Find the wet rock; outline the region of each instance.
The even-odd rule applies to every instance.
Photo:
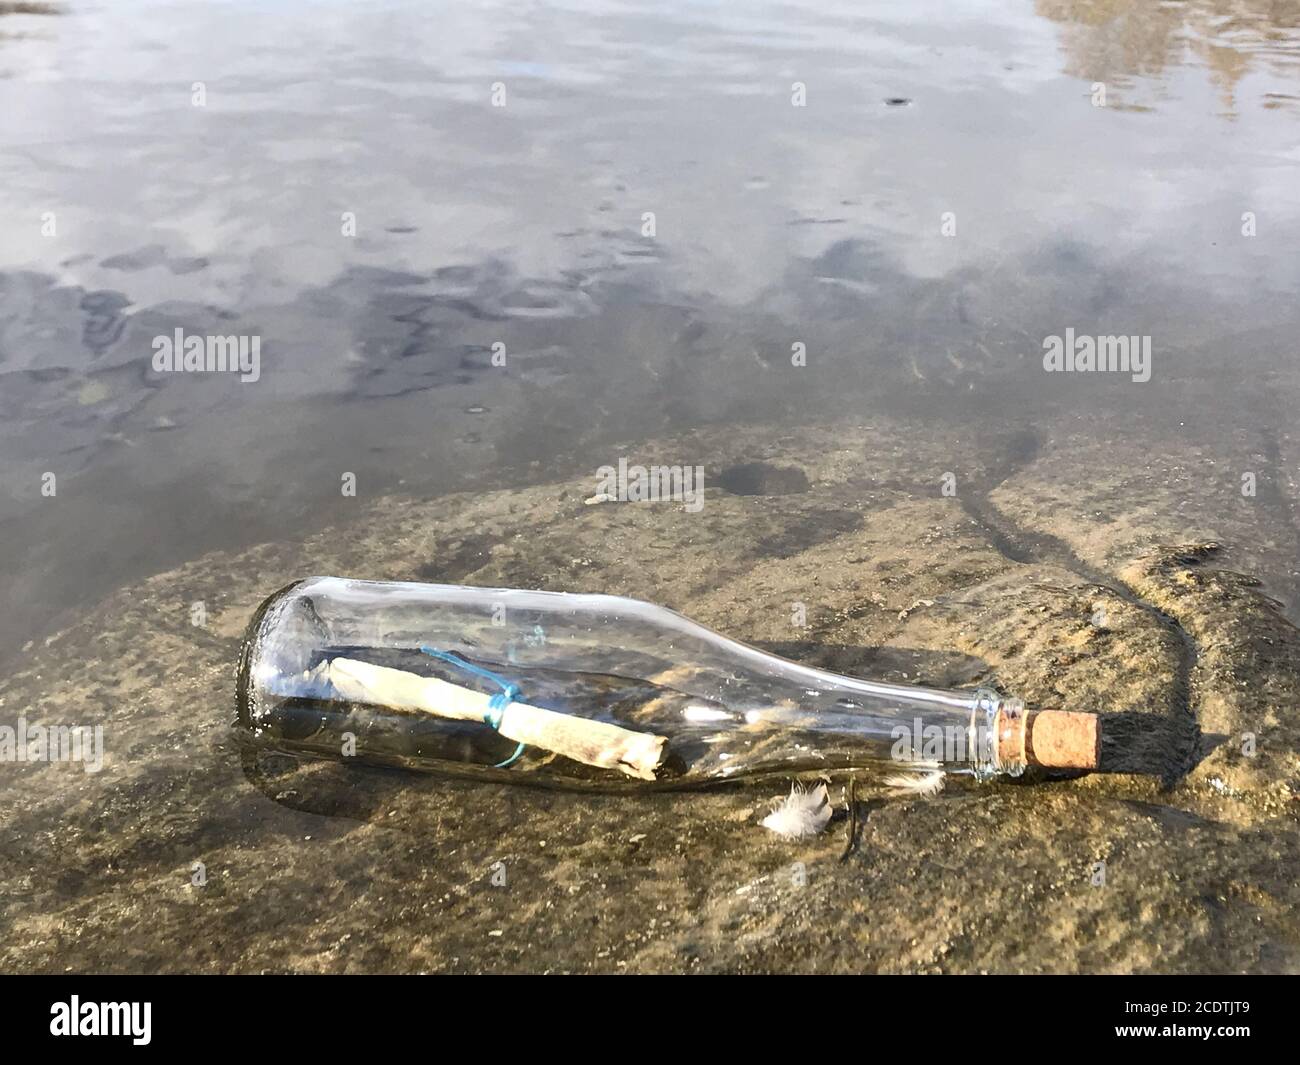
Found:
[[[394,971],[428,970],[1269,971],[1300,968],[1295,797],[1300,662],[1294,629],[1260,587],[1228,566],[1242,543],[1287,542],[1281,506],[1251,515],[1266,528],[1248,537],[1224,507],[1189,512],[1173,457],[1149,448],[1139,476],[1065,432],[1027,446],[1016,428],[971,441],[882,421],[783,436],[773,429],[732,429],[644,445],[646,454],[699,454],[710,471],[759,463],[798,471],[805,491],[754,496],[710,489],[698,514],[672,503],[584,507],[588,477],[497,493],[369,503],[349,524],[235,554],[213,553],[114,594],[28,655],[0,684],[0,718],[104,727],[107,757],[99,774],[71,765],[4,765],[0,966],[7,970]],[[877,781],[859,779],[858,843],[844,862],[843,816],[813,840],[791,845],[755,825],[789,781],[615,797],[468,782],[435,776],[246,754],[231,737],[233,667],[244,623],[265,594],[307,573],[610,592],[658,601],[732,635],[820,665],[925,684],[994,684],[1039,705],[1106,715],[1105,773],[974,787],[956,779],[937,797],[888,797]],[[956,497],[941,492],[954,455],[962,456]],[[842,812],[845,782],[833,780],[829,798]]]

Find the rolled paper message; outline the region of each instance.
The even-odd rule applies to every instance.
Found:
[[[321,675],[346,699],[411,712],[423,712],[450,719],[492,723],[502,737],[565,756],[594,767],[616,769],[639,779],[652,780],[662,759],[666,737],[627,729],[606,722],[565,714],[512,700],[496,710],[489,695],[436,678],[338,656],[319,667]]]

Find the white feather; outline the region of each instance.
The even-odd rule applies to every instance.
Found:
[[[792,786],[789,796],[777,801],[773,811],[759,823],[784,838],[795,840],[809,838],[824,830],[832,815],[832,810],[826,785],[822,783],[808,791],[796,784]]]
[[[944,789],[946,776],[943,770],[930,769],[890,775],[884,778],[883,783],[899,794],[908,794],[926,797],[934,796]]]

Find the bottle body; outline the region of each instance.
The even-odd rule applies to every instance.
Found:
[[[903,763],[967,770],[978,777],[1018,773],[1024,766],[995,736],[999,723],[1019,717],[1019,705],[987,690],[949,691],[867,681],[806,667],[733,641],[663,607],[620,597],[315,577],[273,594],[253,618],[241,657],[238,685],[238,727],[245,738],[275,750],[582,787],[652,782],[683,787],[767,772],[834,771]]]

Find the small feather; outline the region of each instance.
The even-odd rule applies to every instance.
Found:
[[[894,774],[884,778],[883,783],[899,794],[908,794],[926,797],[934,796],[944,789],[946,778],[944,771],[936,769]]]
[[[778,801],[772,812],[760,822],[762,826],[787,839],[797,840],[811,837],[824,830],[832,815],[832,811],[826,784],[821,784],[810,790],[805,790],[796,784],[792,786],[789,796]]]

